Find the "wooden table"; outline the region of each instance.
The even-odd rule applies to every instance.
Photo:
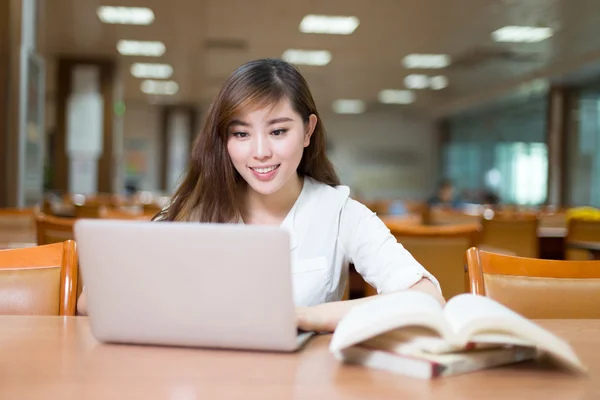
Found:
[[[596,260],[600,260],[600,242],[580,241],[571,241],[567,243],[567,247],[574,249],[583,250],[590,252],[592,258]]]
[[[314,338],[302,352],[287,354],[100,344],[92,337],[86,317],[34,317],[0,316],[0,399],[167,399],[171,400],[224,399],[407,399],[599,399],[600,393],[600,320],[548,320],[540,323],[571,342],[575,350],[590,369],[590,377],[575,376],[540,363],[531,362],[432,381],[420,380],[355,366],[340,365],[328,351],[329,335]]]

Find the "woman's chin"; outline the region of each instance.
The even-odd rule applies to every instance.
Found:
[[[255,180],[249,183],[250,188],[255,192],[261,195],[270,195],[280,190],[282,186],[281,184],[278,184],[274,181],[267,181],[267,182]]]

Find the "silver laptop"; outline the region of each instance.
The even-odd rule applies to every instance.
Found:
[[[293,351],[301,347],[312,334],[297,331],[291,279],[289,234],[279,227],[251,226],[244,225],[102,220],[80,220],[75,223],[74,230],[78,249],[80,268],[88,299],[88,313],[93,334],[99,341],[108,342],[207,347],[256,350]]]

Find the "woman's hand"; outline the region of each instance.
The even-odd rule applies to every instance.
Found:
[[[335,303],[327,303],[309,307],[297,307],[296,310],[298,328],[305,331],[310,331],[324,333],[333,332],[335,329],[339,320],[334,319],[331,313],[328,313],[328,306]]]
[[[320,304],[316,306],[306,307],[297,307],[296,310],[298,328],[307,331],[311,331],[323,333],[333,332],[336,328],[341,319],[345,316],[348,311],[355,306],[375,299],[379,296],[386,296],[383,293],[382,295],[372,296],[359,299],[333,302]],[[424,278],[408,289],[422,292],[432,296],[443,306],[446,304],[444,298],[436,286],[428,278]]]
[[[446,302],[442,294],[436,286],[427,278],[423,278],[408,290],[419,291],[428,294],[434,297],[440,304],[440,305],[445,306]]]

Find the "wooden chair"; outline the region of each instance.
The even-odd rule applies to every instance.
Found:
[[[153,204],[143,204],[143,215],[147,215],[152,217],[162,210],[162,207],[156,204],[152,203]]]
[[[382,216],[381,219],[384,223],[391,231],[396,230],[400,230],[407,226],[422,226],[421,215],[417,213],[410,213],[405,215],[395,216]]]
[[[594,242],[600,242],[600,221],[594,220],[570,219],[568,223],[568,228],[565,242],[566,246],[565,253],[565,258],[568,260],[590,260],[590,255],[588,251],[568,248],[569,242],[577,241]]]
[[[78,265],[75,241],[65,241],[67,242],[21,249],[0,250],[0,314],[39,315],[50,315],[73,316],[76,312],[76,293],[78,282]]]
[[[481,219],[482,232],[481,237],[480,244],[489,246],[514,252],[517,256],[535,258],[539,257],[539,246],[538,231],[539,219],[535,213],[522,214],[520,213],[496,213],[492,216],[484,215]]]
[[[600,261],[571,261],[545,260],[510,256],[486,252],[475,248],[467,250],[466,257],[469,277],[470,291],[475,294],[487,296],[505,305],[528,318],[550,318],[561,319],[600,318]]]
[[[429,220],[431,225],[437,226],[442,225],[470,225],[478,223],[480,219],[480,215],[476,214],[468,214],[461,211],[443,209],[432,207],[430,210]]]
[[[80,205],[75,205],[75,218],[100,218],[101,215],[105,207],[104,205],[97,203],[87,203]]]
[[[140,212],[133,212],[126,210],[114,208],[105,208],[100,214],[99,218],[106,219],[131,220],[150,220],[152,216],[146,215]]]
[[[565,211],[561,211],[553,213],[544,212],[540,213],[540,218],[539,226],[542,228],[563,228],[567,227],[567,217]]]
[[[43,245],[62,242],[74,239],[73,226],[76,220],[75,218],[65,218],[52,216],[42,213],[38,213],[36,216],[37,240],[37,245]]]
[[[458,294],[468,292],[468,283],[464,267],[464,255],[467,250],[477,244],[480,232],[479,224],[469,225],[441,226],[410,226],[398,227],[390,231],[396,238],[414,257],[422,265],[437,278],[440,283],[444,297],[448,299]],[[367,295],[377,294],[375,289],[365,283],[365,291]]]

